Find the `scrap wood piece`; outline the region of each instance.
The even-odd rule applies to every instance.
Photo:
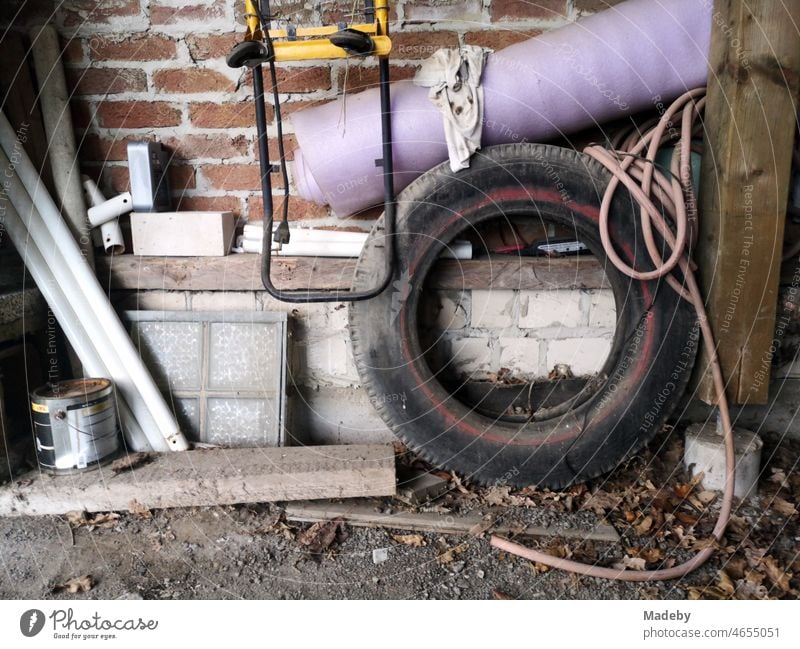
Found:
[[[59,515],[72,511],[100,512],[129,510],[135,500],[135,511],[172,507],[188,507],[278,501],[305,500],[311,498],[342,498],[394,495],[396,482],[394,453],[391,445],[334,446],[198,450],[157,454],[152,461],[128,471],[115,474],[109,467],[74,475],[54,476],[33,472],[26,475],[24,480],[0,487],[0,516]]]
[[[334,503],[327,501],[296,502],[287,506],[285,516],[287,520],[299,522],[317,522],[338,519],[342,519],[352,526],[369,527],[382,527],[419,532],[429,532],[441,534],[469,534],[481,529],[487,519],[479,512],[471,512],[463,515],[451,514],[421,513],[400,511],[389,514],[376,511],[375,503],[369,500],[360,499],[342,503]],[[614,528],[607,524],[598,522],[592,529],[549,527],[504,522],[500,520],[493,528],[493,533],[523,537],[549,537],[558,536],[564,538],[610,542],[619,542],[619,536]]]

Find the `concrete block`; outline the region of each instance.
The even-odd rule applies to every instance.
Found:
[[[516,299],[515,290],[473,290],[471,298],[471,320],[470,324],[472,328],[503,328],[512,326],[514,322],[514,303]]]
[[[151,291],[142,291],[126,297],[119,305],[121,310],[144,310],[167,311],[181,311],[188,310],[192,293],[184,291]]]
[[[254,291],[204,291],[202,292],[194,292],[190,294],[190,309],[193,311],[245,311],[250,312],[259,310]]]
[[[551,340],[547,342],[547,367],[552,368],[557,364],[565,364],[570,366],[573,375],[578,376],[592,375],[601,368],[608,356],[611,346],[611,338],[569,338],[558,340]]]
[[[360,389],[332,387],[320,387],[319,389],[309,388],[300,388],[289,401],[293,422],[292,434],[296,437],[295,441],[308,444],[329,444],[382,443],[391,442],[396,439],[380,417],[366,390]],[[377,400],[400,398],[404,395],[383,395]]]
[[[611,289],[598,289],[589,291],[589,326],[593,327],[614,328],[616,324],[616,310],[613,292]]]
[[[436,318],[436,325],[439,330],[459,330],[465,328],[469,323],[469,314],[471,301],[469,297],[469,292],[459,292],[440,292],[438,295],[438,312]]]
[[[482,337],[480,338],[462,338],[451,341],[451,356],[454,369],[460,372],[468,375],[485,373],[491,371],[491,349],[489,340]]]
[[[581,292],[577,290],[558,289],[554,290],[520,291],[520,307],[519,328],[540,328],[554,326],[573,328],[585,324],[585,318],[581,308]]]
[[[234,217],[232,212],[188,212],[131,213],[131,230],[134,254],[139,255],[174,256],[223,256],[229,253],[234,234]]]
[[[715,421],[710,423],[694,424],[687,428],[685,436],[684,464],[694,477],[703,473],[702,484],[704,489],[720,491],[724,490],[726,470],[724,442],[722,436],[718,433]],[[761,438],[754,432],[744,429],[734,428],[733,432],[736,451],[734,493],[737,498],[757,497],[757,489],[763,444]]]
[[[524,338],[500,337],[498,342],[500,349],[500,367],[507,368],[515,375],[523,375],[527,377],[536,377],[540,375],[540,340],[535,338]]]

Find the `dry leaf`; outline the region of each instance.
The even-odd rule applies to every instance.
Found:
[[[678,484],[674,486],[673,490],[677,497],[683,499],[687,498],[693,489],[693,485],[689,484]]]
[[[330,521],[320,522],[314,524],[310,527],[297,535],[297,540],[301,545],[305,546],[311,554],[320,554],[329,548],[337,538],[337,534],[344,523],[342,519],[335,519]]]
[[[468,533],[472,536],[478,537],[484,533],[494,525],[496,519],[496,515],[492,514],[485,517],[479,522],[474,525],[470,528]]]
[[[790,581],[792,574],[784,571],[771,556],[767,556],[762,560],[762,564],[767,577],[773,585],[785,593],[791,589],[790,585]]]
[[[113,526],[120,517],[118,513],[114,512],[99,513],[90,515],[82,511],[71,511],[66,514],[67,521],[73,528],[77,528],[85,526],[89,528],[90,531],[98,527],[108,528]]]
[[[129,512],[142,518],[148,519],[152,517],[150,510],[144,505],[137,500],[134,499],[130,501],[128,508]]]
[[[608,493],[602,490],[599,490],[590,495],[588,499],[581,505],[581,509],[590,510],[599,515],[603,515],[608,511],[616,509],[623,500],[622,495]]]
[[[515,600],[516,598],[502,591],[498,590],[492,590],[492,598],[495,600]]]
[[[701,491],[696,494],[697,499],[706,506],[712,503],[718,496],[717,492],[713,491]]]
[[[82,511],[68,511],[65,516],[68,522],[71,526],[76,528],[86,524],[87,520],[86,512]]]
[[[144,452],[138,452],[134,453],[130,453],[125,456],[113,461],[110,467],[115,474],[131,470],[144,465],[151,461],[153,457],[152,454]]]
[[[467,543],[463,543],[459,545],[452,548],[447,549],[440,553],[437,557],[437,561],[441,564],[445,565],[452,562],[456,556],[462,553],[467,549]]]
[[[638,524],[635,527],[636,532],[640,535],[646,534],[651,530],[653,523],[653,518],[648,515]]]
[[[73,578],[63,583],[56,585],[53,589],[54,593],[65,591],[71,594],[87,592],[91,590],[95,584],[94,580],[91,575],[84,575],[82,576]]]
[[[614,569],[623,570],[628,569],[638,571],[645,570],[646,566],[645,559],[637,557],[632,557],[625,555],[620,562],[613,563]]]
[[[793,504],[778,496],[776,496],[769,502],[765,504],[780,514],[787,517],[791,517],[797,514],[797,509]]]
[[[735,591],[735,587],[732,581],[725,571],[720,571],[715,585],[699,587],[696,586],[688,588],[688,599],[693,600],[698,600],[702,599],[711,600],[726,600],[731,598]]]
[[[426,545],[424,538],[421,534],[406,534],[404,535],[391,535],[392,539],[401,544],[412,547],[421,547]]]

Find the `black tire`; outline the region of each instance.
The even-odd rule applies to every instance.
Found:
[[[661,426],[687,387],[697,348],[696,316],[691,306],[662,281],[636,282],[616,271],[603,254],[597,223],[600,201],[610,176],[602,166],[578,152],[547,145],[514,144],[487,148],[474,157],[470,168],[453,174],[445,163],[416,180],[398,198],[398,224],[395,245],[399,257],[392,286],[377,298],[350,306],[350,328],[356,364],[362,381],[383,420],[410,448],[433,463],[484,484],[536,485],[559,488],[601,475],[640,449]],[[570,227],[602,263],[616,300],[617,326],[609,357],[593,383],[594,389],[540,420],[515,422],[486,417],[453,397],[439,382],[426,363],[417,330],[417,310],[425,277],[444,248],[460,233],[488,219],[513,217],[542,219]],[[626,191],[619,189],[612,205],[611,236],[621,257],[636,269],[652,270],[639,227],[638,209]],[[367,288],[380,276],[384,241],[379,221],[362,254],[355,271],[354,288]]]

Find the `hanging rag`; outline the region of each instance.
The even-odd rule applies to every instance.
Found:
[[[450,166],[453,172],[469,167],[471,155],[481,147],[484,102],[483,89],[480,83],[486,56],[491,50],[475,46],[464,46],[459,49],[440,49],[423,63],[413,80],[414,85],[430,88],[429,98],[443,116]]]

